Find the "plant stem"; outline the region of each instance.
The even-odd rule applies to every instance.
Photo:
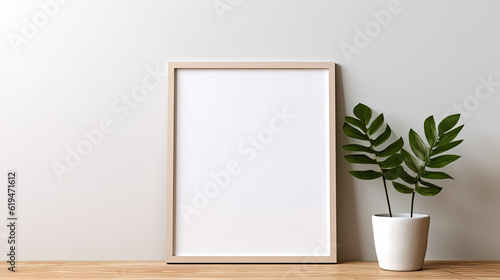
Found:
[[[430,146],[426,153],[425,159],[421,165],[420,166],[419,171],[417,175],[415,184],[414,185],[415,187],[412,194],[411,207],[410,218],[414,217],[413,216],[414,201],[416,189],[418,188],[418,184],[421,178],[421,173],[422,175],[425,171],[426,166],[429,164],[431,154],[430,156],[430,154],[434,147],[437,142],[437,138]]]
[[[390,217],[392,217],[392,213],[390,204],[388,192],[386,184],[386,180],[384,176],[382,176],[385,192],[388,208]]]
[[[410,218],[414,217],[413,216],[413,210],[414,202],[415,194],[415,190],[412,194],[411,207]]]
[[[390,203],[388,192],[386,184],[386,180],[384,175],[383,174],[383,170],[380,166],[379,160],[377,156],[375,154],[375,159],[379,168],[379,171],[382,175],[382,179],[383,181],[386,198],[387,203],[390,217],[392,217],[392,213]],[[373,144],[371,147],[373,148]],[[370,140],[371,142],[371,139]]]
[[[379,171],[382,175],[382,179],[383,181],[386,198],[387,203],[390,217],[392,217],[392,213],[390,203],[386,182],[385,176],[384,176],[382,167],[380,165],[379,159],[375,153],[375,160],[377,163],[379,170]],[[366,131],[366,135],[368,138],[370,143],[370,147],[373,151],[374,150],[373,141],[368,133]]]

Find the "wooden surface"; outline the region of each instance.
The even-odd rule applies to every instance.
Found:
[[[69,279],[73,280],[84,279],[108,280],[112,279],[121,280],[141,279],[146,280],[169,279],[252,279],[256,280],[263,279],[309,279],[314,280],[321,279],[500,279],[500,262],[455,262],[437,261],[425,262],[424,270],[412,272],[396,272],[380,270],[376,262],[343,262],[333,265],[321,264],[317,265],[307,264],[294,264],[236,265],[214,265],[206,264],[190,265],[184,264],[168,265],[163,262],[144,262],[19,262],[16,266],[16,272],[9,272],[5,263],[0,271],[0,279],[45,279],[56,280]]]

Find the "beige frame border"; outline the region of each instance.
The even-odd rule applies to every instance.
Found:
[[[166,259],[167,263],[306,263],[314,262],[319,263],[337,263],[337,257],[336,204],[336,165],[335,114],[335,64],[331,62],[168,62],[168,174],[167,201],[167,255]],[[175,175],[176,145],[175,141],[176,129],[176,69],[327,69],[329,73],[329,111],[330,187],[330,256],[175,256],[175,250]]]

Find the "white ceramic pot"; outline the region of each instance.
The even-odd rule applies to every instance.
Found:
[[[402,271],[422,270],[426,252],[430,219],[429,215],[419,214],[414,214],[412,219],[409,213],[396,213],[391,217],[387,214],[377,214],[372,216],[372,220],[374,239],[376,252],[380,268],[387,270]]]

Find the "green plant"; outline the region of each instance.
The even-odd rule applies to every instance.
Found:
[[[398,174],[397,170],[401,165],[405,158],[399,153],[405,142],[400,138],[386,147],[385,149],[379,150],[374,149],[387,141],[391,135],[392,131],[387,124],[385,130],[377,136],[374,136],[379,129],[384,123],[384,115],[380,114],[370,123],[372,116],[372,110],[366,105],[360,103],[352,109],[355,117],[346,116],[343,131],[348,137],[368,142],[368,146],[357,144],[348,144],[343,146],[344,150],[357,153],[344,156],[347,161],[351,163],[362,164],[374,164],[378,166],[377,170],[350,171],[349,173],[358,179],[367,180],[382,178],[390,217],[392,217],[392,213],[387,189],[386,180],[394,180],[398,178]]]
[[[401,150],[405,165],[416,175],[410,176],[401,165],[396,168],[398,175],[404,182],[414,187],[408,187],[407,185],[394,181],[392,183],[395,189],[400,192],[406,194],[412,194],[410,218],[413,216],[413,211],[415,192],[425,196],[434,196],[440,192],[442,188],[428,181],[430,179],[453,179],[450,175],[435,170],[443,167],[457,160],[461,156],[455,155],[438,155],[459,145],[463,140],[453,141],[465,125],[456,126],[460,118],[460,114],[456,114],[447,117],[441,121],[436,129],[435,121],[433,116],[428,117],[424,122],[424,129],[425,135],[428,145],[426,145],[420,136],[411,128],[409,132],[409,143],[414,155],[404,149]],[[428,168],[432,169],[432,171],[426,169]]]

